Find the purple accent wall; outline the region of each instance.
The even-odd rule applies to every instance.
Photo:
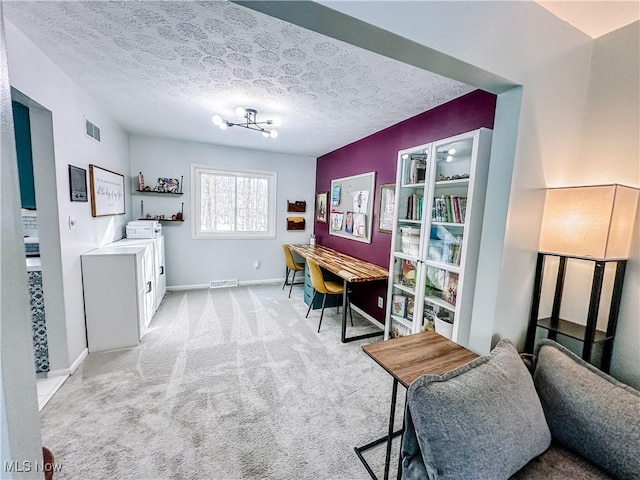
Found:
[[[333,179],[374,171],[376,175],[375,197],[371,245],[335,236],[329,235],[328,224],[315,222],[314,227],[317,242],[321,244],[360,259],[388,268],[391,243],[391,234],[377,232],[379,208],[379,190],[381,184],[395,183],[397,156],[399,150],[438,140],[484,127],[493,129],[496,101],[496,96],[481,90],[476,90],[470,93],[322,156],[317,159],[316,184],[316,191],[329,191]],[[386,300],[386,282],[376,282],[362,285],[352,284],[353,290],[351,297],[356,304],[379,321],[384,322],[384,309],[377,308],[377,297],[381,295]]]

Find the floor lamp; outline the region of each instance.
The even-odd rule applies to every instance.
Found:
[[[600,368],[605,371],[609,371],[626,265],[632,239],[639,193],[638,189],[615,184],[607,185],[548,189],[546,193],[529,324],[524,350],[532,354],[538,329],[546,330],[547,337],[555,340],[559,334],[582,342],[582,358],[591,363],[594,344],[602,343],[602,354]],[[561,311],[568,262],[580,262],[594,264],[586,318],[562,318]],[[553,297],[550,316],[540,316],[545,268],[545,263],[552,257],[557,257],[558,268],[553,289]],[[603,297],[607,301],[609,309],[605,328],[597,329],[599,313],[604,305]],[[605,272],[613,277],[611,291],[603,292]]]

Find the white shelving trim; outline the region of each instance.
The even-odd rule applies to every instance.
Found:
[[[411,288],[401,284],[395,283],[394,282],[393,287],[410,294],[413,296],[415,296],[415,289],[411,289]]]
[[[391,318],[395,321],[401,324],[410,329],[412,329],[412,321],[407,320],[406,318],[395,315],[391,315]]]
[[[424,301],[428,302],[446,309],[450,311],[455,313],[455,311],[456,307],[453,305],[449,303],[438,297],[432,296],[425,296]]]
[[[431,260],[426,260],[425,259],[424,264],[435,267],[441,269],[446,270],[450,272],[459,274],[460,272],[460,267],[457,265],[450,264],[439,262],[438,262]]]
[[[447,180],[440,180],[435,182],[435,187],[444,187],[459,186],[468,185],[470,179],[468,178],[463,178],[465,179]]]
[[[414,256],[401,252],[394,252],[394,257],[401,259],[410,261],[417,262],[419,261],[418,257]]]

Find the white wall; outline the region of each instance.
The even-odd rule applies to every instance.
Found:
[[[69,202],[68,164],[87,169],[90,162],[125,175],[129,170],[128,135],[78,86],[13,25],[7,21],[7,43],[10,84],[38,105],[32,126],[40,121],[45,125],[49,114],[50,131],[47,145],[46,133],[37,137],[34,146],[34,171],[39,214],[45,299],[48,284],[62,285],[63,299],[54,294],[57,308],[46,312],[48,332],[52,349],[52,370],[65,370],[86,350],[86,340],[80,259],[80,254],[120,238],[130,210],[130,196],[126,197],[128,215],[96,218],[91,217],[90,203]],[[102,142],[98,143],[84,134],[84,116],[101,128]],[[78,220],[75,230],[69,230],[69,215]],[[43,157],[35,158],[39,151]],[[51,134],[54,147],[51,151]],[[125,191],[131,192],[128,184]]]
[[[315,158],[225,147],[136,135],[131,135],[131,181],[142,171],[147,185],[153,186],[158,177],[183,178],[183,196],[133,195],[135,216],[140,214],[140,200],[144,200],[145,212],[169,215],[180,211],[180,203],[184,201],[185,223],[163,223],[167,269],[167,286],[174,287],[208,284],[210,280],[236,279],[243,281],[255,281],[284,278],[284,261],[281,247],[282,243],[307,243],[312,230],[315,193]],[[190,167],[191,163],[206,164],[215,167],[223,166],[277,171],[276,221],[277,225],[276,239],[270,240],[196,240],[191,238],[191,196]],[[307,201],[306,230],[302,232],[286,230],[286,201],[303,200]],[[254,261],[260,261],[260,269],[254,269]],[[246,135],[258,135],[247,131]]]
[[[595,40],[580,153],[550,171],[549,181],[552,186],[564,184],[577,185],[618,183],[640,188],[640,21]],[[640,388],[640,208],[635,219],[635,233],[627,266],[611,371],[613,375],[625,382]]]
[[[0,273],[0,371],[0,478],[27,478],[29,474],[6,471],[5,466],[13,461],[21,462],[28,461],[33,463],[42,458],[40,434],[32,343],[26,267],[24,256],[20,210],[21,204],[20,200],[10,90],[8,80],[7,57],[5,53],[5,34],[2,18],[2,5],[0,2]]]
[[[633,70],[637,72],[637,35],[629,34],[615,42],[606,40],[595,42],[590,38],[562,21],[534,2],[423,2],[325,1],[317,3],[348,16],[323,22],[316,5],[305,6],[315,10],[311,20],[301,4],[294,12],[276,3],[270,7],[273,14],[343,40],[358,36],[357,44],[375,51],[384,50],[393,57],[393,39],[383,34],[388,31],[424,47],[423,57],[434,57],[433,71],[499,93],[491,163],[497,159],[502,167],[508,168],[509,142],[513,143],[513,171],[509,194],[494,195],[490,184],[488,189],[494,198],[487,198],[488,205],[509,201],[506,217],[498,211],[486,217],[483,232],[494,237],[491,245],[483,239],[476,301],[473,339],[477,351],[484,352],[502,336],[523,344],[530,305],[544,189],[555,184],[569,184],[597,178],[598,173],[584,168],[582,148],[593,138],[593,129],[604,136],[611,128],[588,127],[593,122],[607,122],[601,117],[604,104],[616,111],[621,107],[632,116],[637,115],[637,94],[629,94],[629,89],[638,88],[632,83],[621,88],[618,81],[606,84],[612,68],[628,64],[620,82]],[[615,346],[613,372],[638,387],[637,369],[640,359],[639,349],[624,347],[622,342]],[[636,184],[638,176],[627,164],[639,160],[632,150],[629,159],[607,157],[608,166],[620,183]],[[625,287],[619,327],[623,333],[637,323],[636,293]],[[518,110],[506,83],[496,83],[496,75],[522,86],[518,131],[509,131],[513,114]],[[638,269],[631,265],[627,277],[627,285],[638,286]],[[509,179],[508,171],[494,171],[501,183]],[[601,93],[587,105],[588,91]],[[479,69],[494,75],[484,81]],[[488,181],[503,189],[494,176]],[[608,60],[609,48],[618,53]],[[451,62],[443,61],[442,54],[448,56]],[[603,145],[609,140],[598,135]],[[364,27],[353,19],[369,24]]]

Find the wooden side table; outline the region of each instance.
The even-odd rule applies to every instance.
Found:
[[[384,480],[388,480],[392,440],[396,436],[402,434],[404,427],[397,432],[393,431],[398,383],[402,384],[406,388],[419,377],[426,374],[437,375],[450,371],[478,357],[475,353],[432,331],[424,332],[363,346],[363,350],[377,363],[393,377],[393,382],[388,434],[363,446],[354,448],[357,455],[373,479],[378,479],[362,455],[363,452],[387,441],[385,463]]]

